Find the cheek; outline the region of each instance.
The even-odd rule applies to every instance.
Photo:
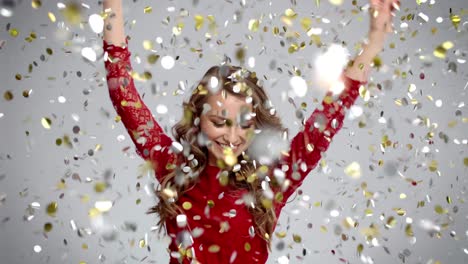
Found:
[[[203,124],[203,121],[200,125],[200,129],[202,133],[203,133],[211,140],[216,138],[220,136],[221,134],[218,129],[209,124],[210,123],[204,122]]]

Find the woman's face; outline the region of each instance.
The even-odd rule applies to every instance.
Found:
[[[226,161],[226,155],[237,157],[250,146],[255,125],[254,120],[252,103],[246,102],[246,98],[234,95],[229,92],[221,91],[216,94],[209,95],[202,114],[200,118],[200,126],[201,132],[205,134],[209,142],[207,146],[208,150],[208,161],[210,165],[216,165],[218,160],[222,160]]]

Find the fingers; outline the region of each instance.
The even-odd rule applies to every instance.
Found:
[[[395,10],[400,11],[400,1],[398,0],[394,0],[392,3],[392,9],[390,10],[394,11]]]
[[[380,11],[380,12],[389,10],[393,12],[395,10],[399,11],[400,9],[400,1],[398,0],[370,0],[370,2],[371,8],[376,10]]]

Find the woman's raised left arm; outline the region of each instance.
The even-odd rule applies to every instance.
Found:
[[[282,172],[275,171],[276,173],[284,174],[284,178],[274,190],[277,216],[288,199],[297,189],[312,169],[315,168],[321,158],[323,153],[327,150],[333,138],[343,125],[343,121],[347,110],[353,105],[359,94],[359,87],[366,82],[371,62],[376,55],[381,51],[387,33],[391,32],[392,11],[399,8],[397,0],[371,0],[371,21],[369,35],[369,41],[362,52],[354,59],[354,63],[346,69],[342,75],[341,80],[344,85],[344,89],[340,94],[334,95],[330,90],[326,95],[321,104],[305,122],[303,130],[294,137],[291,143],[289,152],[283,156],[279,164],[279,168]]]
[[[345,69],[344,74],[349,78],[363,82],[367,82],[372,62],[375,57],[380,53],[383,48],[387,35],[393,31],[392,22],[394,15],[392,11],[399,10],[399,0],[370,0],[371,7],[369,11],[370,17],[370,27],[367,39],[368,41],[363,46],[363,48],[359,55],[355,57],[349,67]]]

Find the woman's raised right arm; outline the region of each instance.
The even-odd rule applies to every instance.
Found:
[[[104,21],[104,39],[107,43],[116,45],[117,46],[125,46],[126,40],[124,30],[124,22],[122,8],[122,0],[104,0],[103,5],[103,9],[106,14],[106,17]]]
[[[130,60],[131,54],[127,47],[128,41],[125,36],[121,0],[104,0],[104,10],[107,14],[104,23],[104,30],[103,49],[107,54],[105,57],[105,67],[107,71],[106,77],[110,96],[114,107],[118,115],[117,120],[122,121],[136,147],[137,153],[146,160],[152,161],[155,166],[156,174],[159,180],[165,173],[165,169],[167,164],[175,162],[175,156],[170,149],[172,141],[164,132],[153,117],[151,112],[142,100],[134,85],[134,81],[131,74],[132,68]]]

